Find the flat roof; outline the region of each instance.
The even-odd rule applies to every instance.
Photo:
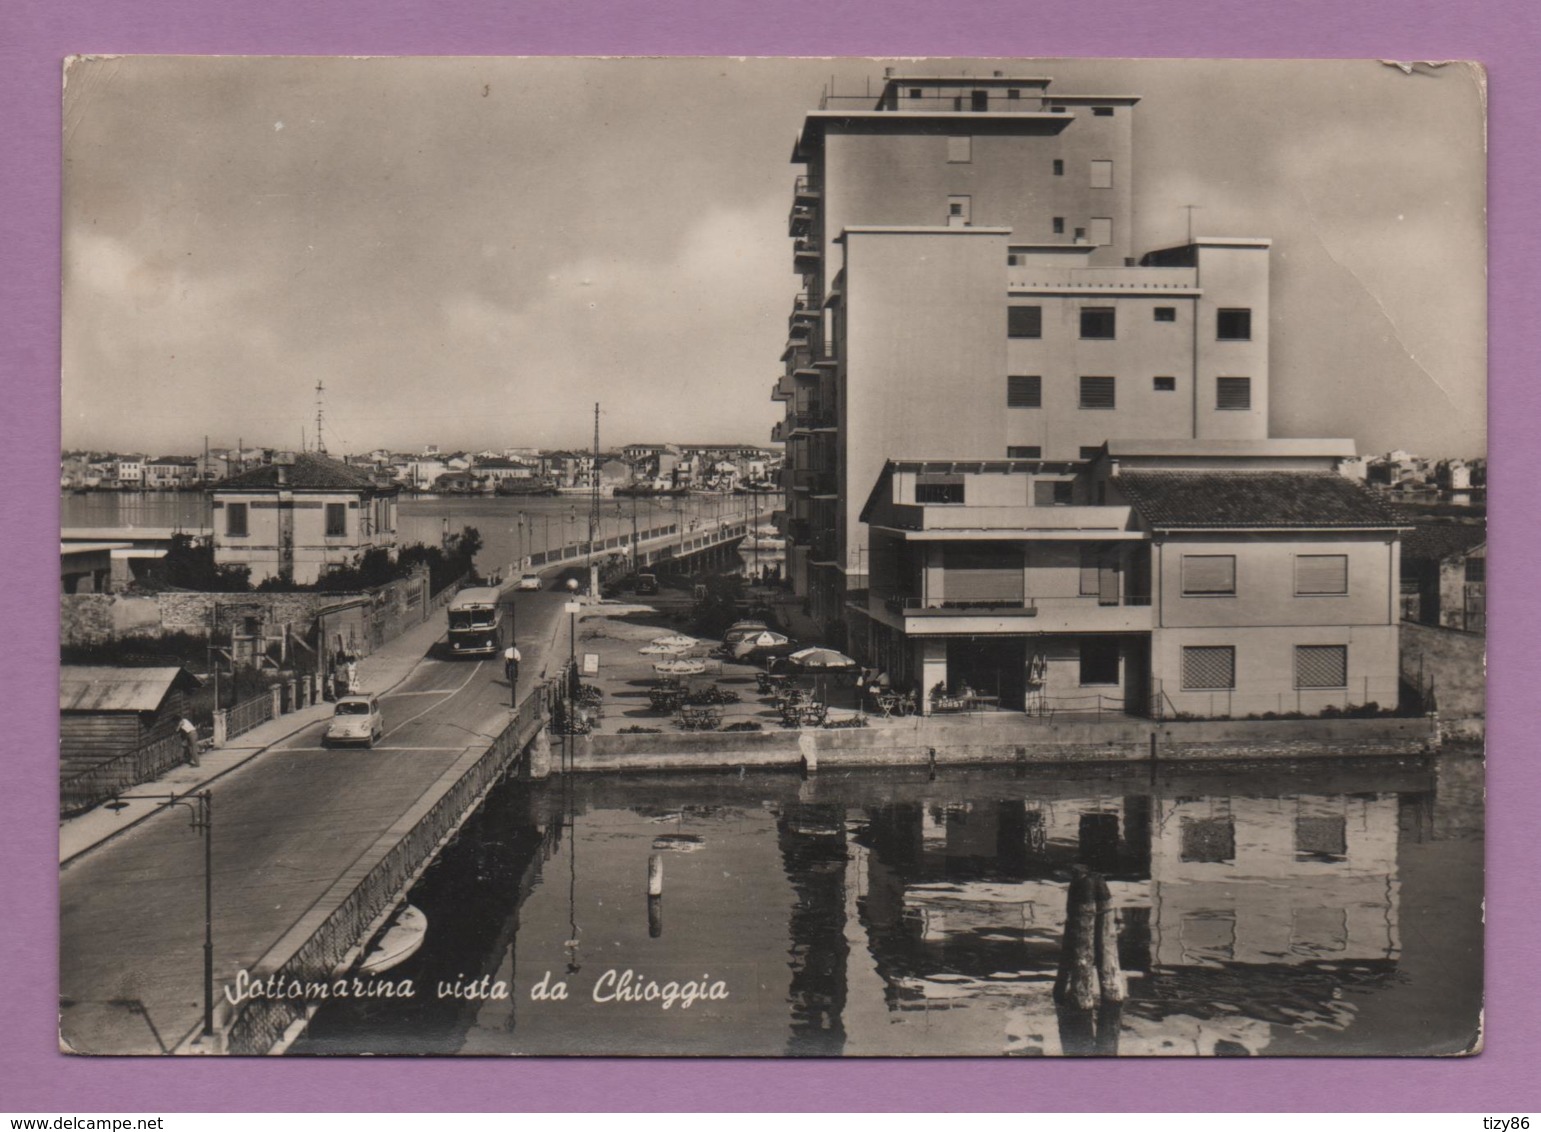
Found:
[[[837,242],[847,234],[937,234],[1008,235],[1013,231],[1010,227],[927,225],[851,225],[843,228]]]
[[[1337,438],[1274,438],[1258,440],[1173,438],[1169,439],[1111,439],[1106,442],[1107,453],[1112,458],[1144,456],[1213,457],[1254,456],[1265,457],[1300,457],[1309,456],[1343,458],[1356,456],[1355,442],[1351,439]]]

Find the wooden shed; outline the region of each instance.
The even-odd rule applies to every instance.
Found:
[[[61,667],[60,688],[61,772],[65,777],[132,750],[171,736],[187,710],[187,693],[201,685],[201,679],[180,667],[65,666]]]

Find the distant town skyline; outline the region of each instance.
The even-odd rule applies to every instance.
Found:
[[[186,454],[190,438],[285,447],[314,444],[315,383],[325,382],[328,450],[590,446],[597,399],[604,448],[688,430],[733,442],[766,444],[777,408],[766,398],[786,336],[785,308],[797,288],[785,226],[791,138],[826,86],[854,95],[881,81],[882,60],[240,59],[130,57],[79,62],[69,70],[65,101],[63,447]],[[998,69],[1053,77],[1056,91],[1136,94],[1135,248],[1170,247],[1192,233],[1274,239],[1274,325],[1274,435],[1353,437],[1364,454],[1404,448],[1432,457],[1485,455],[1485,196],[1480,71],[1461,65],[1409,74],[1373,62],[929,61],[906,66],[925,73]]]

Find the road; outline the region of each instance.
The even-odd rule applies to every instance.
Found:
[[[439,659],[431,647],[398,684],[381,695],[386,736],[372,749],[324,749],[320,742],[324,721],[306,727],[212,785],[215,993],[263,956],[391,826],[471,747],[484,748],[509,720],[511,697],[500,660]],[[203,1008],[204,858],[201,835],[190,827],[187,809],[168,810],[69,864],[60,874],[61,1032],[66,1048],[93,1053],[155,1053],[173,1049],[201,1025]],[[565,599],[559,592],[507,593],[523,659],[519,682],[521,697],[537,682]],[[422,649],[427,632],[415,632],[385,646]]]

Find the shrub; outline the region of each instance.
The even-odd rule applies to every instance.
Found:
[[[657,734],[661,733],[661,729],[657,728],[637,725],[630,725],[619,729],[619,734]]]
[[[763,730],[762,724],[757,721],[747,720],[733,723],[722,728],[723,732],[759,732]]]

